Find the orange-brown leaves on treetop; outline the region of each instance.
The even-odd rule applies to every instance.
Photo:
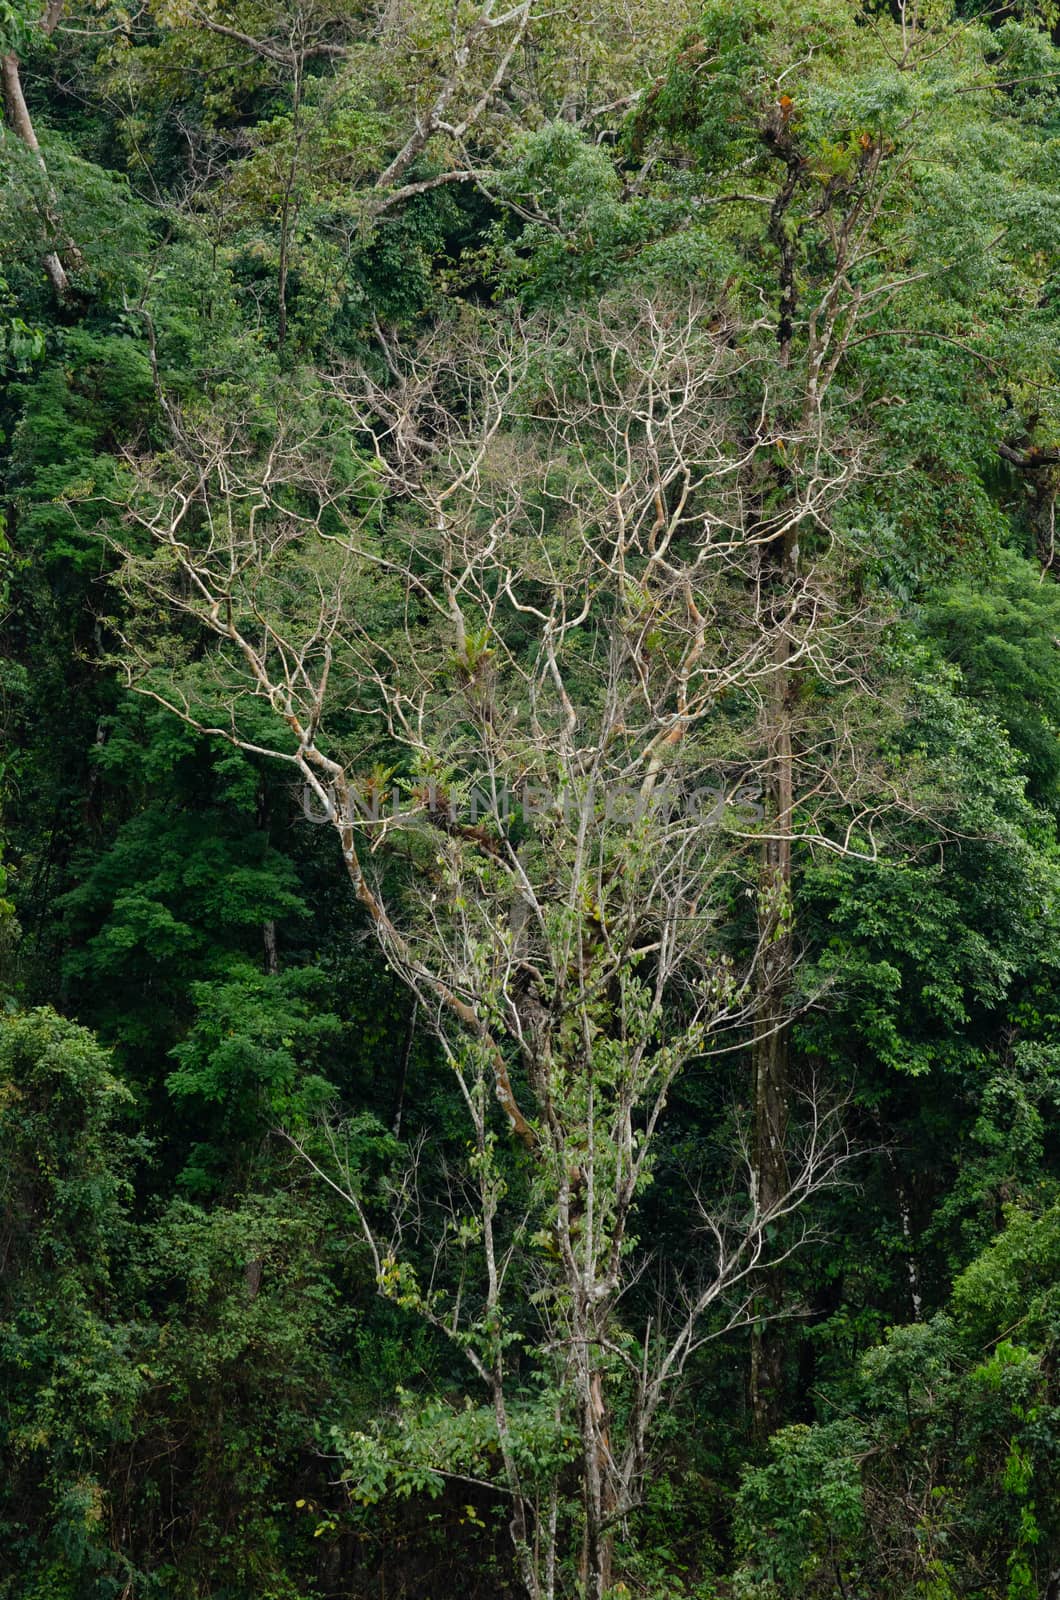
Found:
[[[785,153],[792,148],[793,129],[792,124],[795,108],[794,99],[785,92],[775,101],[770,109],[762,135],[765,142],[780,153]]]
[[[678,54],[677,63],[682,66],[687,66],[692,64],[707,51],[706,42],[701,38],[697,38],[683,51]]]

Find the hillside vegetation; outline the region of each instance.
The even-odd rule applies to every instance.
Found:
[[[370,0],[5,0],[0,6],[0,564],[4,625],[0,672],[0,1600],[1059,1600],[1060,1550],[1060,21],[1050,0]]]

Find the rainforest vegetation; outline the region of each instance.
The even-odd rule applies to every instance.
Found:
[[[0,1600],[1057,1600],[1060,1592],[1060,17],[1051,0],[57,0],[0,0],[0,771]]]

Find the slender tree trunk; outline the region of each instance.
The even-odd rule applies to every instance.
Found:
[[[34,157],[44,180],[44,200],[41,209],[42,218],[50,230],[58,233],[57,206],[44,159],[25,98],[21,82],[19,58],[15,52],[8,52],[0,56],[0,75],[6,120],[11,130]],[[66,270],[57,252],[47,251],[42,259],[45,272],[58,299],[64,302],[71,297],[71,288]],[[63,0],[50,0],[38,24],[42,33],[49,38],[54,31],[61,15]],[[67,240],[68,253],[79,263],[79,251]]]
[[[287,333],[287,292],[290,221],[290,190],[285,193],[282,207],[278,277],[278,310],[277,343],[281,347],[286,343]]]
[[[280,243],[278,269],[278,344],[282,347],[286,342],[288,330],[288,316],[287,299],[290,259],[291,234],[295,212],[294,191],[297,174],[301,132],[300,126],[304,61],[301,53],[296,53],[292,102],[292,153],[286,177],[281,209]]]
[[[583,1548],[583,1592],[586,1600],[603,1600],[611,1584],[614,1537],[611,1518],[614,1507],[609,1481],[608,1459],[609,1445],[602,1373],[592,1370],[588,1343],[585,1344],[586,1364],[583,1376],[582,1426],[585,1518],[585,1536]]]
[[[772,670],[767,698],[765,738],[767,761],[765,817],[770,836],[764,842],[758,909],[759,970],[752,1064],[754,1103],[754,1177],[759,1210],[769,1211],[785,1192],[790,1035],[787,1013],[793,975],[790,831],[793,806],[790,641],[781,619],[797,567],[797,530],[792,526],[784,536],[781,550],[763,556],[773,569],[767,577],[775,608],[770,624],[775,631]],[[796,266],[797,230],[791,226],[789,213],[800,182],[802,164],[790,127],[790,103],[781,101],[762,134],[763,141],[785,165],[785,176],[771,206],[768,231],[778,255],[777,359],[782,369],[790,368],[798,297]],[[782,1379],[781,1346],[765,1319],[778,1300],[776,1272],[760,1285],[759,1316],[752,1333],[750,1389],[754,1429],[760,1439],[774,1426]]]
[[[754,1157],[756,1196],[760,1209],[766,1212],[776,1205],[787,1189],[786,1132],[789,1105],[790,1025],[788,1014],[794,971],[791,834],[793,805],[790,642],[786,633],[778,628],[767,710],[768,763],[766,789],[766,816],[770,837],[765,840],[758,906],[758,934],[761,948],[752,1065],[754,1092]],[[775,1425],[782,1384],[782,1345],[765,1319],[777,1304],[779,1287],[775,1270],[760,1286],[759,1319],[752,1335],[751,1400],[755,1432],[765,1438]],[[781,603],[795,575],[796,547],[793,534],[784,543],[777,587]]]
[[[395,1138],[400,1138],[409,1065],[418,1014],[418,1002],[414,995],[409,1011],[402,1054],[395,1109],[392,1121],[392,1132]]]
[[[46,182],[48,177],[45,163],[22,90],[18,58],[12,51],[0,57],[0,74],[2,78],[4,103],[8,125],[35,158]],[[70,297],[70,286],[67,274],[57,253],[50,251],[43,255],[43,266],[57,298],[63,302]],[[45,216],[50,225],[54,220],[50,208],[51,192],[46,190]]]

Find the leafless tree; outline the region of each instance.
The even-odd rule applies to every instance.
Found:
[[[360,371],[335,374],[314,427],[294,413],[258,448],[249,417],[222,422],[168,405],[173,447],[165,457],[130,461],[139,481],[129,520],[151,534],[150,555],[125,550],[120,580],[131,603],[122,656],[130,683],[200,729],[289,766],[337,838],[352,889],[444,1052],[473,1130],[462,1247],[475,1245],[475,1286],[450,1298],[421,1282],[340,1163],[326,1174],[354,1206],[382,1288],[454,1337],[487,1391],[494,1411],[521,1575],[533,1600],[559,1593],[560,1482],[528,1484],[512,1416],[513,1259],[537,1241],[538,1309],[558,1405],[573,1408],[580,1447],[582,1593],[601,1600],[609,1584],[615,1531],[639,1501],[658,1406],[701,1341],[747,1320],[762,1274],[798,1246],[797,1215],[848,1159],[838,1114],[816,1096],[784,1112],[782,1177],[765,1187],[752,1135],[742,1199],[700,1207],[704,1249],[634,1341],[623,1330],[621,1304],[636,1273],[632,1224],[675,1080],[764,1034],[760,974],[784,920],[777,906],[747,947],[730,926],[733,894],[758,892],[758,853],[772,841],[869,856],[890,803],[887,775],[870,761],[858,706],[867,670],[866,617],[841,597],[846,558],[830,530],[830,512],[859,470],[858,438],[830,439],[816,405],[787,436],[784,493],[768,508],[762,486],[774,471],[772,319],[736,330],[724,305],[663,293],[565,319],[483,317],[443,327],[410,352],[386,342],[386,382]],[[784,704],[800,806],[758,808],[776,770],[775,687],[802,668],[830,687],[827,716]],[[530,1209],[515,1223],[504,1217],[506,1179],[491,1108],[495,1102],[525,1155]],[[163,668],[156,635],[159,612],[189,628],[184,668]],[[379,863],[400,856],[404,886],[384,892]],[[773,558],[810,534],[814,559]],[[198,659],[203,629],[214,649]]]

